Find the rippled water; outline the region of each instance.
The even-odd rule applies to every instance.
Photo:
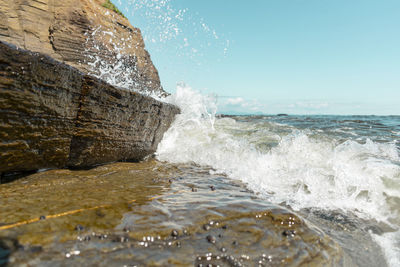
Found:
[[[0,264],[57,266],[62,265],[136,266],[194,265],[199,266],[331,266],[399,266],[399,213],[400,171],[399,148],[400,117],[349,116],[216,116],[215,98],[203,96],[187,87],[181,87],[167,101],[179,105],[182,111],[164,137],[154,158],[141,163],[116,163],[87,170],[51,170],[40,172],[0,186]]]
[[[217,106],[213,97],[206,97],[184,86],[179,86],[176,93],[164,101],[179,105],[182,111],[159,146],[156,157],[160,166],[174,166],[171,177],[180,176],[171,186],[160,186],[158,195],[167,192],[175,192],[174,187],[197,186],[206,190],[211,185],[224,187],[226,191],[217,190],[212,194],[191,194],[174,194],[175,198],[172,202],[166,201],[154,203],[153,199],[143,206],[145,211],[152,211],[143,215],[135,210],[116,208],[110,209],[119,216],[109,216],[115,221],[97,230],[113,233],[125,225],[135,224],[140,230],[138,235],[146,235],[151,227],[165,229],[163,242],[170,243],[166,233],[174,227],[180,229],[191,224],[200,225],[206,222],[199,218],[217,215],[220,221],[231,216],[220,211],[221,207],[229,207],[230,213],[235,211],[247,218],[253,218],[253,208],[261,205],[261,210],[270,210],[269,206],[278,207],[304,219],[307,229],[318,229],[314,236],[329,235],[333,243],[340,245],[344,252],[333,252],[335,245],[318,247],[313,246],[314,241],[294,244],[287,246],[277,237],[273,243],[262,243],[266,236],[250,234],[253,246],[243,243],[231,256],[238,258],[244,252],[241,263],[251,265],[272,255],[271,248],[279,248],[280,253],[277,261],[265,263],[274,266],[304,264],[316,255],[325,255],[315,265],[328,264],[350,266],[400,266],[400,142],[400,116],[216,116]],[[124,263],[129,262],[128,254],[143,255],[138,262],[148,264],[150,259],[160,264],[171,263],[172,257],[182,257],[180,264],[197,263],[197,255],[203,265],[203,256],[213,259],[217,252],[213,244],[198,242],[193,236],[187,239],[191,250],[169,250],[162,243],[159,251],[155,249],[143,250],[134,248],[137,241],[133,236],[134,243],[117,248],[107,241],[92,246],[95,252],[106,246],[107,253],[97,258],[78,257],[74,259],[78,262],[94,261],[98,263],[110,264],[118,262],[112,253],[113,248],[122,253],[117,253]],[[172,10],[168,1],[130,1],[134,12],[147,18],[152,37],[144,38],[153,42],[169,43],[181,33],[180,23],[185,15],[186,10]],[[107,196],[112,199],[120,194],[129,196],[121,171],[110,176],[125,185],[107,185],[105,191],[116,192]],[[110,74],[108,67],[100,70],[100,77],[115,85],[115,73]],[[232,242],[245,237],[240,235],[247,231],[239,227],[227,235]],[[77,184],[72,189],[92,200],[99,200],[99,196],[92,197],[89,189],[76,188]],[[65,251],[65,245],[55,246],[53,242],[43,255],[52,251]],[[135,198],[147,197],[147,185],[134,193]],[[231,186],[239,182],[246,193],[245,201],[239,196],[242,192]],[[252,220],[250,226],[266,232],[265,228]],[[80,174],[84,180],[94,174],[90,171]],[[127,175],[132,186],[136,183],[135,176]],[[281,237],[282,228],[269,231]],[[150,177],[164,176],[157,169]],[[3,223],[8,224],[18,219],[12,216]],[[186,34],[181,34],[183,47],[187,42]],[[195,231],[197,237],[204,242],[205,236]],[[192,47],[188,45],[190,58],[194,53]],[[215,253],[211,256],[205,252],[211,250]],[[177,46],[180,54],[185,49]],[[192,24],[204,27],[204,23]],[[233,220],[230,224],[235,226],[237,221]],[[351,260],[343,260],[347,254]],[[249,263],[245,258],[251,254]],[[29,210],[20,219],[29,215]],[[16,261],[21,252],[16,252]],[[229,266],[233,262],[223,261]],[[87,246],[78,251],[86,251]],[[290,256],[285,260],[284,253]],[[62,260],[56,257],[55,263]],[[214,31],[205,31],[214,35]],[[300,251],[307,251],[304,256]],[[304,262],[296,261],[304,258]],[[289,253],[292,248],[295,252]]]
[[[139,163],[116,163],[87,170],[46,170],[0,186],[0,265],[25,266],[193,266],[400,266],[400,116],[216,116],[217,106],[213,97],[204,96],[184,86],[179,86],[175,95],[163,100],[178,105],[182,110],[160,144],[155,158]],[[189,41],[179,26],[179,21],[183,20],[186,10],[174,10],[164,1],[130,1],[135,13],[152,18],[146,25],[155,32],[144,39],[167,44],[179,35],[181,39],[177,49],[192,59],[201,48],[187,45]],[[133,89],[137,84],[129,78],[135,69],[127,70],[121,67],[123,62],[110,66],[94,57],[93,66],[99,77],[114,85]],[[206,42],[219,37],[202,20],[198,23],[189,20],[190,29],[200,27]],[[226,53],[229,44],[228,39],[217,46]]]
[[[295,266],[311,264],[322,266],[348,266],[352,262],[337,244],[319,229],[286,208],[261,200],[238,181],[232,181],[218,174],[210,174],[211,169],[191,164],[169,164],[150,160],[142,163],[117,163],[83,171],[53,170],[39,173],[0,186],[0,214],[0,264],[42,266],[88,265],[93,266],[210,266],[255,266]]]
[[[380,245],[386,257],[387,264],[397,267],[400,263],[399,229],[400,223],[400,159],[399,154],[400,116],[379,117],[373,116],[214,116],[215,108],[212,102],[186,87],[179,87],[176,95],[171,97],[170,102],[180,105],[182,112],[162,141],[157,152],[157,158],[162,161],[177,163],[193,163],[213,168],[213,173],[223,174],[232,179],[237,179],[245,183],[247,187],[263,199],[273,203],[287,206],[314,221],[323,228],[325,223],[320,218],[330,218],[334,221],[345,221],[353,226],[354,231],[360,231],[360,235],[367,235]],[[338,241],[352,253],[353,247],[338,236]]]

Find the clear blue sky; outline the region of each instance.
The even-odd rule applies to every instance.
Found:
[[[135,27],[139,27],[145,37],[146,46],[159,73],[164,89],[173,93],[177,82],[184,82],[194,88],[219,95],[220,113],[249,113],[334,114],[400,114],[400,0],[251,0],[245,1],[229,0],[114,0]]]

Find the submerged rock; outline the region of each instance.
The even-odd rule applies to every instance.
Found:
[[[141,163],[114,163],[87,170],[53,170],[38,173],[0,187],[0,195],[6,195],[8,199],[0,198],[0,212],[3,222],[13,227],[6,230],[0,230],[0,240],[18,235],[18,242],[25,247],[41,246],[44,250],[34,255],[18,249],[9,251],[7,258],[16,266],[35,265],[56,266],[66,264],[73,266],[132,266],[337,266],[355,266],[343,261],[345,256],[341,248],[323,232],[289,210],[278,207],[254,195],[229,179],[221,179],[221,175],[213,175],[194,165],[172,165],[149,160]],[[211,181],[220,190],[214,191],[206,190],[194,197],[192,192],[186,189],[188,183],[200,188]],[[163,178],[154,183],[148,182],[157,177],[184,177],[183,181],[178,178],[172,186]],[[45,214],[48,219],[21,225],[15,223],[39,217],[35,214]],[[295,237],[285,237],[285,232],[297,231]],[[104,210],[105,217],[96,216],[96,210]],[[82,231],[76,231],[77,224],[86,226]],[[202,226],[210,226],[206,232]],[[375,251],[367,252],[376,255]]]
[[[26,171],[47,168],[78,167],[88,167],[109,162],[130,160],[137,161],[154,152],[163,135],[180,109],[175,106],[160,102],[138,93],[114,87],[100,80],[42,54],[30,52],[0,41],[0,172]]]
[[[0,238],[0,266],[6,266],[8,262],[9,258],[10,255],[14,252],[21,247],[17,240],[16,239],[8,238]]]
[[[209,234],[206,238],[209,243],[215,244],[216,242],[216,238],[214,236],[210,235]]]
[[[171,235],[171,236],[176,237],[178,237],[179,234],[177,230],[172,230]]]

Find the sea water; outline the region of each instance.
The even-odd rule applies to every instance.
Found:
[[[182,112],[165,135],[158,147],[157,160],[178,164],[189,163],[211,167],[210,174],[220,173],[226,175],[229,179],[240,180],[259,197],[267,201],[284,206],[307,216],[311,214],[324,214],[333,218],[333,224],[346,218],[347,224],[366,231],[381,248],[389,266],[400,266],[400,142],[400,116],[339,116],[331,115],[317,116],[295,115],[267,116],[217,116],[215,98],[202,95],[186,86],[178,86],[176,94],[169,97],[166,101],[180,106]],[[344,247],[349,246],[346,241],[336,240]]]
[[[357,240],[355,231],[359,230],[380,246],[389,266],[400,266],[400,142],[400,116],[305,116],[267,116],[224,116],[218,113],[215,96],[205,96],[184,85],[179,85],[175,94],[165,99],[159,99],[179,106],[181,111],[159,145],[156,155],[159,161],[175,164],[190,164],[211,168],[210,175],[220,174],[228,179],[241,181],[259,197],[265,201],[290,208],[326,231],[336,225],[346,225],[346,231],[353,226],[353,231],[342,241],[340,231],[333,231],[328,234],[354,257],[358,257],[357,253],[352,252],[354,243],[351,239]],[[173,10],[167,1],[156,2],[156,11],[161,13],[148,13],[153,7],[153,1],[130,1],[133,12],[136,16],[146,15],[146,25],[155,31],[144,30],[146,41],[160,45],[179,36],[183,38],[187,35],[181,32],[181,22],[187,10]],[[105,68],[101,69],[98,77],[118,86],[132,88],[129,77],[122,79],[123,84],[113,79],[121,72],[113,66],[111,76],[107,63]],[[328,228],[321,218],[329,218],[332,223]]]

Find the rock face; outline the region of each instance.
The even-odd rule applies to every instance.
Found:
[[[101,77],[109,75],[113,77],[112,84],[142,91],[160,94],[165,94],[161,86],[158,73],[152,62],[148,53],[145,49],[140,30],[132,26],[127,19],[102,6],[105,0],[11,0],[0,0],[0,40],[11,43],[28,50],[44,53],[58,60],[73,66],[86,73],[91,73],[96,76]]]
[[[139,160],[155,151],[158,143],[178,112],[178,108],[135,92],[114,87],[98,79],[83,73],[75,68],[55,60],[45,55],[24,50],[0,41],[0,173],[44,168],[85,167],[108,162],[123,160]]]

